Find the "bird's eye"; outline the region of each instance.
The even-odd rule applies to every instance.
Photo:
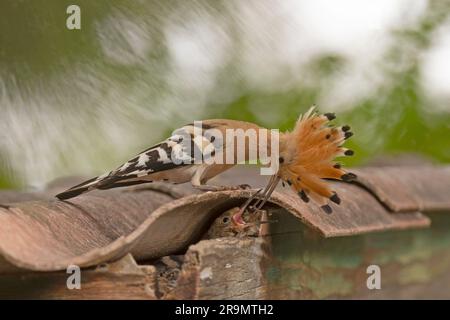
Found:
[[[284,162],[284,158],[283,157],[279,157],[279,163],[283,163]]]
[[[223,217],[222,221],[225,225],[226,224],[230,221],[229,217]]]

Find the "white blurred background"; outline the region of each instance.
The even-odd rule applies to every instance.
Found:
[[[165,2],[86,0],[77,2],[81,9],[82,29],[70,31],[65,28],[66,9],[70,1],[3,1],[0,6],[0,187],[41,187],[56,177],[75,174],[94,175],[112,169],[137,153],[164,138],[176,127],[195,120],[216,117],[226,117],[252,121],[272,128],[289,129],[298,115],[315,102],[321,111],[336,111],[339,123],[347,122],[354,128],[355,136],[351,144],[357,155],[350,165],[362,163],[379,154],[406,152],[421,153],[443,162],[450,162],[450,2],[418,0],[340,1],[323,0],[169,1]]]

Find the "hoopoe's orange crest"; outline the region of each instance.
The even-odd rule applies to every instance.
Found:
[[[346,139],[353,135],[349,126],[336,127],[329,124],[336,116],[332,113],[322,114],[315,113],[314,106],[304,115],[300,116],[293,131],[285,133],[282,138],[280,150],[280,166],[278,174],[280,178],[294,189],[303,201],[308,202],[310,198],[315,202],[320,205],[325,212],[331,213],[332,209],[329,205],[329,201],[340,204],[341,200],[335,191],[331,189],[328,183],[322,179],[335,179],[339,180],[350,181],[356,178],[355,174],[345,172],[339,163],[335,162],[336,157],[353,155],[353,151],[342,146]]]

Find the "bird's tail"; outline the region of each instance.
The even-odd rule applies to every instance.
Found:
[[[88,180],[65,191],[56,195],[57,198],[61,200],[66,200],[77,196],[95,189],[99,189],[104,190],[113,188],[130,186],[144,183],[148,181],[136,178],[134,179],[127,176],[116,175],[117,170],[108,173]]]
[[[99,177],[95,177],[73,187],[67,190],[56,195],[57,198],[61,200],[66,200],[75,197],[84,193],[92,190],[96,188],[96,186],[102,179]]]
[[[336,157],[353,155],[353,151],[342,146],[346,139],[353,135],[349,126],[335,127],[328,123],[336,117],[333,113],[327,113],[322,115],[315,112],[313,107],[309,111],[299,118],[293,131],[289,135],[289,144],[295,146],[295,155],[290,163],[286,164],[281,172],[281,178],[289,184],[296,191],[303,201],[308,202],[310,198],[315,202],[320,205],[325,212],[331,213],[332,209],[329,205],[330,201],[335,203],[340,204],[341,200],[335,191],[331,189],[328,183],[321,179],[332,179],[350,181],[356,178],[356,175],[349,173],[342,169],[340,164],[334,161]]]

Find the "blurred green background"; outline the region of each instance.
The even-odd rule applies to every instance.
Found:
[[[91,175],[110,170],[140,151],[164,138],[177,127],[194,120],[210,118],[228,118],[252,121],[271,128],[290,129],[299,114],[315,103],[321,112],[336,111],[338,124],[351,124],[355,135],[348,144],[356,153],[352,159],[345,160],[348,165],[362,164],[379,155],[407,152],[422,154],[441,162],[450,162],[450,1],[401,0],[393,1],[326,0],[314,1],[275,0],[223,1],[25,0],[1,0],[0,9],[0,188],[40,187],[56,177],[75,174]],[[68,30],[66,7],[76,3],[81,9],[81,30]]]

